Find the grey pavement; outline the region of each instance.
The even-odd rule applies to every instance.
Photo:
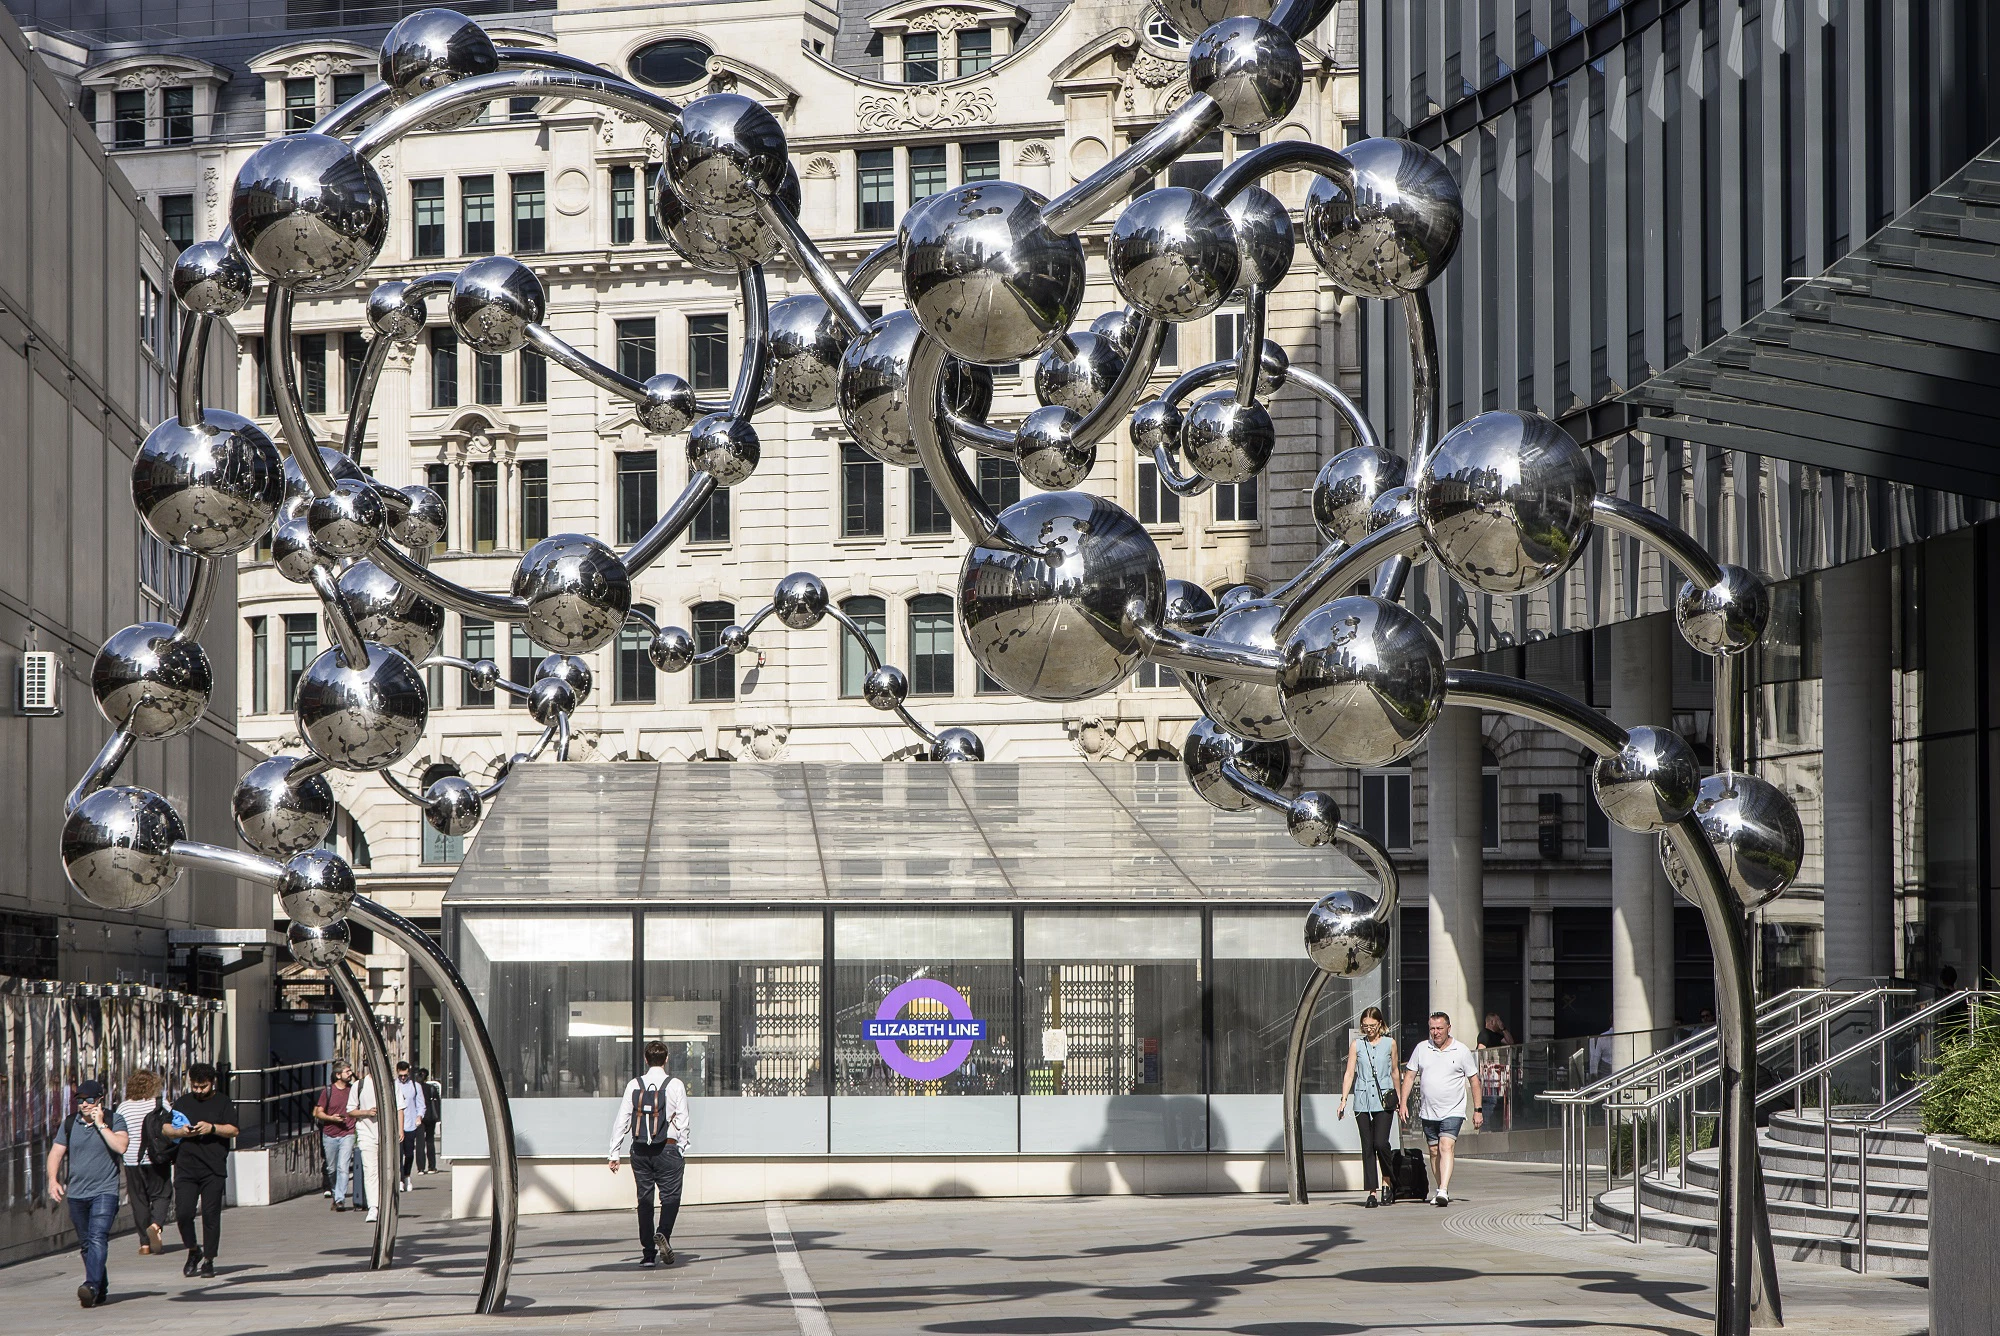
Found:
[[[1557,1185],[1550,1167],[1464,1162],[1450,1209],[1410,1204],[1369,1212],[1345,1194],[1295,1209],[1270,1196],[810,1202],[700,1207],[683,1212],[675,1240],[681,1259],[670,1269],[642,1271],[630,1213],[526,1217],[505,1318],[472,1316],[487,1244],[486,1222],[444,1220],[448,1192],[424,1181],[408,1199],[397,1270],[367,1271],[369,1229],[358,1214],[332,1214],[321,1198],[227,1212],[216,1280],[183,1280],[180,1253],[141,1259],[129,1234],[113,1241],[110,1306],[84,1315],[74,1298],[81,1267],[72,1253],[0,1269],[0,1331],[29,1334],[111,1326],[130,1336],[207,1329],[245,1335],[389,1336],[401,1332],[692,1331],[852,1336],[916,1332],[994,1336],[1022,1333],[1207,1332],[1265,1336],[1506,1332],[1708,1333],[1708,1255],[1573,1231],[1549,1217]],[[1785,1263],[1786,1330],[1796,1336],[1913,1336],[1926,1330],[1923,1281]]]

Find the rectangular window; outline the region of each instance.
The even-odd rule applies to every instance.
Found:
[[[884,465],[858,446],[849,444],[842,447],[841,477],[842,485],[842,537],[878,537],[884,534]]]
[[[879,661],[887,656],[886,600],[873,596],[857,596],[842,602],[841,609],[860,629]],[[862,695],[866,678],[870,670],[868,657],[852,631],[841,627],[841,696],[858,697]]]
[[[541,99],[531,96],[520,96],[508,98],[508,120],[513,121],[532,121],[536,119],[539,105]]]
[[[696,513],[689,528],[689,542],[694,543],[728,543],[731,537],[730,489],[717,488]]]
[[[160,217],[163,230],[168,239],[178,247],[185,248],[193,242],[194,218],[193,197],[190,193],[160,196]]]
[[[1587,851],[1598,852],[1610,851],[1611,843],[1611,822],[1598,801],[1594,790],[1587,780],[1583,786],[1585,797],[1585,847]]]
[[[857,180],[859,209],[858,228],[863,231],[888,230],[896,226],[893,149],[861,150],[857,154]]]
[[[990,68],[993,60],[993,32],[989,29],[961,29],[956,35],[957,77],[964,78]]]
[[[982,1095],[1011,1096],[1016,1092],[1015,1051],[1008,1023],[1015,1007],[1014,922],[1012,913],[951,908],[839,912],[834,917],[834,982],[829,1015],[841,1018],[842,1044],[853,1044],[871,1059],[873,1046],[857,1043],[859,1024],[846,1018],[873,1019],[879,1006],[881,980],[940,980],[966,1000],[971,1017],[987,1020],[983,1038],[972,1040],[969,1054],[948,1079],[922,1082],[889,1070],[878,1059],[836,1063],[834,1094],[840,1096],[915,1097],[927,1126],[949,1118],[932,1099]],[[1005,1134],[1006,1149],[1013,1150],[1017,1137],[1011,1123]],[[900,1116],[891,1109],[882,1117]]]
[[[473,551],[490,553],[498,546],[499,526],[498,488],[498,464],[489,460],[470,464],[470,478]]]
[[[417,258],[437,258],[445,256],[445,184],[442,177],[411,181],[413,208],[413,255]]]
[[[903,83],[934,83],[940,80],[939,34],[906,31],[902,39],[903,65]]]
[[[482,405],[497,406],[502,402],[504,372],[502,359],[500,355],[474,352],[475,385],[475,402]]]
[[[318,118],[316,80],[310,77],[286,79],[283,84],[285,103],[284,132],[289,133],[310,130]]]
[[[909,531],[913,535],[939,535],[952,533],[951,515],[930,483],[926,471],[920,466],[909,468],[908,475],[911,481]]]
[[[444,514],[444,527],[433,547],[434,553],[444,553],[449,547],[451,532],[449,517],[450,495],[450,466],[445,464],[431,464],[425,468],[426,485],[439,497]]]
[[[644,190],[639,203],[639,211],[644,219],[644,234],[647,243],[658,244],[665,240],[657,212],[652,205],[659,189],[661,166],[657,163],[646,166],[644,177]]]
[[[510,654],[508,679],[519,684],[528,685],[535,681],[536,671],[543,655],[521,626],[516,625],[511,628]],[[510,708],[525,710],[528,706],[527,698],[508,693]]]
[[[366,362],[369,344],[367,339],[358,331],[346,331],[341,334],[341,353],[343,390],[342,411],[352,414],[356,406],[360,381]]]
[[[743,913],[692,910],[648,915],[645,921],[645,1025],[642,1041],[663,1040],[669,1048],[668,1070],[682,1076],[691,1097],[796,1097],[825,1095],[822,1043],[824,916],[816,911]]]
[[[617,510],[619,541],[624,544],[636,542],[650,530],[657,518],[657,451],[636,451],[617,454]]]
[[[1217,313],[1213,318],[1214,360],[1226,360],[1235,355],[1241,342],[1243,331],[1243,318],[1240,312]]]
[[[961,180],[966,183],[994,180],[1000,179],[1000,145],[996,140],[964,144],[961,149]]]
[[[1157,688],[1170,688],[1178,686],[1179,680],[1174,670],[1149,660],[1141,663],[1132,681],[1135,687],[1150,689]]]
[[[546,404],[548,397],[548,380],[547,361],[545,356],[531,347],[524,347],[520,353],[520,404]]]
[[[546,232],[544,173],[539,172],[513,173],[510,178],[513,248],[515,254],[535,253],[545,250]]]
[[[251,713],[261,715],[269,712],[269,638],[267,617],[260,616],[248,619],[251,635],[250,673],[251,679]]]
[[[194,136],[193,89],[188,87],[166,88],[162,93],[165,122],[165,142],[170,145],[192,144]]]
[[[1185,155],[1169,167],[1167,185],[1202,190],[1223,166],[1223,140],[1221,131],[1216,131],[1199,142]]]
[[[617,366],[620,373],[630,379],[643,382],[655,374],[657,367],[656,323],[652,318],[619,320],[615,322],[615,339],[617,354]]]
[[[462,254],[481,255],[493,253],[496,240],[495,225],[494,179],[492,175],[460,177],[462,220]]]
[[[286,641],[286,671],[283,709],[289,713],[296,708],[298,683],[318,655],[317,615],[313,613],[284,614]]]
[[[1164,484],[1156,464],[1152,460],[1140,459],[1137,464],[1138,517],[1142,524],[1166,526],[1177,525],[1181,522],[1180,498]]]
[[[360,73],[335,74],[332,78],[332,98],[335,107],[342,106],[363,91],[367,82],[366,76]]]
[[[728,315],[699,315],[687,317],[688,361],[692,388],[698,391],[725,391],[730,389],[728,347],[729,319]]]
[[[948,186],[946,156],[946,148],[940,144],[935,146],[914,147],[909,150],[910,199],[912,203],[943,192]]]
[[[1203,1042],[1202,932],[1199,914],[1106,910],[1029,910],[1024,914],[1022,976],[1024,984],[1023,1055],[1030,1095],[1102,1098],[1141,1095],[1198,1095],[1202,1092]],[[1122,1136],[1147,1138],[1130,1147],[1168,1150],[1207,1143],[1196,1113],[1194,1129],[1127,1129]]]
[[[735,696],[735,671],[733,658],[726,656],[695,667],[692,692],[695,701],[720,701],[733,700]],[[697,604],[691,609],[693,632],[698,653],[717,648],[721,643],[721,633],[735,618],[734,605],[723,602]]]
[[[114,97],[114,146],[121,148],[144,147],[147,137],[145,94],[143,90],[117,92]]]
[[[1411,848],[1411,775],[1407,769],[1367,772],[1362,775],[1362,829],[1386,849],[1401,851]]]
[[[943,595],[924,595],[911,599],[909,607],[910,663],[910,690],[912,695],[951,695],[955,689],[954,655],[956,640],[953,625],[952,599]]]
[[[467,617],[463,619],[461,639],[461,657],[469,661],[496,660],[495,628],[491,621]],[[469,674],[461,674],[461,705],[470,708],[491,708],[494,703],[494,688],[477,688]]]
[[[548,500],[548,465],[546,460],[522,460],[518,462],[522,540],[524,547],[548,537],[549,527]]]
[[[614,686],[614,702],[619,703],[653,703],[656,699],[656,669],[649,655],[650,634],[642,624],[628,623],[620,632],[617,648],[617,670]],[[653,612],[652,606],[640,604],[633,607],[651,616]]]
[[[1216,1093],[1279,1096],[1284,1089],[1288,1036],[1300,991],[1316,968],[1298,950],[1295,914],[1287,910],[1218,910],[1212,917],[1210,998],[1213,1032],[1210,1065]],[[1335,1042],[1333,1036],[1306,1045],[1305,1056],[1308,1090],[1339,1090],[1348,1049],[1344,1028]],[[1328,980],[1329,1003],[1343,1015],[1353,1015],[1362,1006],[1381,1001],[1380,972],[1360,980]]]
[[[298,338],[299,382],[305,412],[323,414],[328,411],[327,383],[327,339],[325,334],[302,334]]]
[[[1482,850],[1497,851],[1501,846],[1500,817],[1500,783],[1498,769],[1488,768],[1482,772],[1481,800],[1481,816]]]
[[[458,339],[455,331],[434,328],[429,333],[431,365],[431,408],[448,408],[458,404]]]
[[[981,456],[978,460],[978,484],[981,496],[987,505],[997,511],[1002,510],[1017,503],[1021,496],[1021,476],[1018,462],[1013,460]]]
[[[612,167],[610,174],[611,203],[611,243],[615,245],[631,244],[636,239],[636,199],[635,170],[629,166]]]
[[[1158,365],[1162,367],[1173,367],[1178,365],[1178,325],[1173,323],[1164,323],[1160,345],[1161,350]]]
[[[1215,521],[1219,523],[1253,523],[1259,519],[1257,480],[1253,478],[1240,484],[1220,483],[1213,488]]]
[[[460,946],[464,977],[478,999],[497,1051],[507,1055],[507,1086],[511,1097],[597,1097],[615,1103],[633,1072],[635,921],[630,913],[533,917],[491,912],[470,912],[460,920]]]
[[[462,862],[466,837],[446,835],[436,830],[426,821],[418,822],[422,830],[423,842],[421,858],[424,865],[448,865]]]

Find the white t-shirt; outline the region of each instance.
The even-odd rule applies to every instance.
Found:
[[[378,1106],[371,1076],[362,1076],[352,1088],[349,1105],[349,1109],[363,1109]],[[379,1146],[380,1119],[376,1117],[356,1118],[356,1131],[358,1143],[364,1151]],[[396,1083],[395,1092],[398,1096],[398,1109],[404,1108],[401,1096],[401,1083]]]
[[[1426,1038],[1414,1048],[1406,1064],[1407,1070],[1416,1073],[1421,1081],[1419,1118],[1435,1121],[1468,1116],[1467,1101],[1467,1080],[1478,1075],[1477,1061],[1471,1051],[1460,1041],[1452,1039],[1441,1049]]]

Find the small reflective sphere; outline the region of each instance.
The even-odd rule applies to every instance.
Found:
[[[683,671],[689,666],[697,651],[693,637],[683,627],[665,626],[656,630],[649,641],[648,652],[650,659],[659,670],[671,673]]]
[[[1165,575],[1155,543],[1135,519],[1112,502],[1081,492],[1052,492],[1025,498],[999,515],[999,528],[1014,542],[1049,554],[1033,555],[985,545],[974,546],[964,558],[958,587],[964,637],[979,665],[1008,691],[1036,701],[1074,701],[1098,695],[1131,674],[1147,650],[1139,622],[1157,625],[1164,611]]]
[[[729,216],[695,207],[680,199],[663,173],[654,191],[652,207],[667,241],[684,260],[707,272],[732,276],[746,266],[771,262],[784,248],[786,234],[755,212]],[[787,166],[774,199],[790,215],[797,217],[802,207],[802,189],[795,170]]]
[[[1372,533],[1403,520],[1416,518],[1418,511],[1417,492],[1408,484],[1386,490],[1370,505],[1368,515],[1368,530]]]
[[[757,432],[747,417],[738,417],[725,413],[712,413],[696,422],[690,430],[686,448],[687,459],[691,467],[709,474],[720,487],[733,487],[749,479],[760,461],[761,445]]]
[[[1740,654],[1756,643],[1768,623],[1770,608],[1768,591],[1761,578],[1741,566],[1723,565],[1721,582],[1709,589],[1697,588],[1691,581],[1683,583],[1676,602],[1676,620],[1685,641],[1699,652],[1712,656]]]
[[[349,920],[337,919],[323,926],[314,927],[295,921],[287,928],[287,945],[295,962],[311,968],[330,969],[340,966],[345,960],[350,949],[351,933]]]
[[[527,342],[527,325],[545,322],[547,310],[546,292],[540,279],[529,267],[506,255],[490,255],[469,262],[456,274],[450,300],[450,319],[459,336],[476,352],[497,356],[518,351]]]
[[[1420,619],[1402,606],[1364,594],[1329,601],[1307,616],[1284,647],[1286,662],[1277,683],[1286,721],[1304,746],[1336,764],[1366,768],[1390,765],[1417,750],[1444,702],[1445,672],[1440,649]]]
[[[1118,308],[1106,312],[1092,321],[1088,333],[1108,342],[1111,349],[1121,357],[1128,356],[1132,350],[1134,330],[1132,313],[1128,309]]]
[[[1197,402],[1186,418],[1180,436],[1181,453],[1198,474],[1215,482],[1242,483],[1261,473],[1276,448],[1275,427],[1268,411],[1257,403],[1240,404],[1233,389],[1209,394]]]
[[[972,730],[960,727],[942,729],[930,748],[930,759],[935,762],[946,763],[963,763],[983,761],[986,757],[983,742]]]
[[[909,427],[907,388],[910,358],[921,329],[914,313],[897,310],[877,320],[847,347],[841,359],[837,400],[842,421],[860,447],[884,463],[910,467],[919,462]],[[984,421],[991,407],[993,394],[992,371],[953,359],[946,362],[944,397],[953,410],[966,418]]]
[[[974,364],[999,365],[1038,356],[1070,328],[1081,306],[1087,281],[1083,247],[1077,235],[1058,235],[1043,220],[1044,195],[1012,182],[990,181],[963,185],[928,198],[906,213],[899,232],[905,295],[924,329],[945,344],[953,355]]]
[[[1344,978],[1360,977],[1374,970],[1385,957],[1389,947],[1389,926],[1378,920],[1378,901],[1360,890],[1340,889],[1323,896],[1309,910],[1304,932],[1306,952],[1316,966],[1329,973]]]
[[[1210,314],[1237,288],[1241,263],[1234,227],[1227,213],[1202,191],[1169,186],[1150,191],[1131,201],[1114,221],[1108,244],[1108,261],[1115,284],[1131,305],[1156,318],[1180,323]]]
[[[284,912],[295,922],[310,927],[323,927],[347,914],[356,893],[355,877],[348,863],[332,852],[320,847],[297,852],[286,861],[278,891]]]
[[[111,786],[89,794],[65,820],[61,840],[61,856],[70,882],[89,903],[108,910],[133,911],[159,899],[171,889],[180,874],[170,858],[173,844],[186,838],[185,826],[175,809],[157,793],[131,786]]]
[[[474,662],[467,675],[468,680],[474,689],[481,691],[491,691],[500,679],[500,669],[493,659],[482,658]]]
[[[908,689],[907,677],[899,667],[885,664],[871,670],[864,680],[863,697],[871,707],[880,711],[893,711],[906,700]]]
[[[528,710],[534,720],[545,727],[554,725],[559,717],[573,712],[577,704],[577,698],[568,683],[559,678],[544,678],[532,684],[528,699]]]
[[[1124,358],[1110,340],[1096,334],[1085,332],[1070,337],[1077,351],[1074,357],[1065,356],[1059,344],[1046,350],[1037,361],[1034,380],[1037,397],[1043,405],[1067,408],[1080,415],[1089,413],[1104,397],[1124,367]]]
[[[1232,761],[1247,778],[1269,789],[1281,787],[1289,772],[1289,748],[1282,742],[1252,742],[1232,735],[1206,716],[1196,720],[1183,744],[1181,758],[1185,775],[1199,797],[1222,811],[1241,811],[1251,807],[1251,800],[1229,784],[1221,771],[1224,761]]]
[[[1218,609],[1226,612],[1255,601],[1263,599],[1265,593],[1255,585],[1244,583],[1231,586],[1223,591],[1217,598]]]
[[[1216,612],[1216,603],[1208,590],[1196,583],[1171,577],[1166,584],[1163,624],[1169,628],[1195,630],[1204,629]]]
[[[399,488],[408,505],[406,513],[392,524],[390,534],[413,553],[431,548],[443,537],[449,523],[445,502],[439,494],[429,487],[419,484]]]
[[[314,552],[309,531],[303,518],[280,520],[273,533],[272,548],[273,561],[281,576],[290,582],[304,584],[310,582],[312,570],[325,560]]]
[[[340,139],[307,131],[291,134],[265,143],[246,159],[239,171],[229,204],[229,223],[250,264],[275,286],[307,293],[329,292],[346,284],[372,265],[386,239],[389,217],[386,193],[377,170]]]
[[[254,284],[254,277],[246,258],[234,244],[218,240],[195,242],[182,250],[173,267],[172,282],[176,296],[184,308],[195,314],[227,318],[242,310],[249,303]]]
[[[1403,485],[1407,466],[1404,458],[1375,447],[1353,446],[1323,463],[1312,488],[1313,519],[1323,541],[1353,544],[1371,533],[1370,508],[1385,492]]]
[[[369,663],[352,669],[341,662],[337,648],[322,652],[301,677],[296,695],[296,717],[302,734],[312,751],[343,770],[373,770],[385,768],[404,758],[420,739],[429,714],[422,675],[406,656],[381,644],[368,644]]]
[[[285,495],[281,513],[286,519],[303,519],[314,494],[288,450],[284,456],[283,471]],[[334,482],[349,480],[364,482],[369,481],[368,476],[355,461],[342,452],[326,446],[319,446],[319,454],[322,464]]]
[[[1225,208],[1236,234],[1240,260],[1237,294],[1252,284],[1267,289],[1275,288],[1287,275],[1294,258],[1296,242],[1290,211],[1278,197],[1261,187],[1251,186],[1241,191]]]
[[[1621,827],[1642,834],[1658,833],[1683,819],[1697,799],[1701,782],[1700,767],[1690,747],[1679,734],[1665,728],[1638,726],[1629,730],[1628,742],[1618,753],[1599,758],[1592,770],[1591,783],[1603,812]]]
[[[314,498],[308,505],[305,520],[310,542],[317,556],[332,559],[364,556],[377,545],[387,524],[386,508],[371,483],[349,479],[337,481],[329,495]]]
[[[1796,877],[1805,854],[1805,836],[1795,805],[1785,793],[1766,780],[1738,772],[1723,772],[1703,778],[1693,811],[1707,835],[1742,910],[1750,911],[1769,903],[1783,894]]]
[[[645,402],[637,407],[637,415],[642,425],[650,432],[666,435],[677,434],[686,429],[699,412],[696,396],[690,384],[683,377],[671,372],[660,372],[644,381]]]
[[[675,194],[695,209],[728,216],[754,214],[759,199],[775,196],[788,166],[786,137],[776,118],[756,100],[736,93],[715,93],[696,98],[682,108],[678,124],[666,136],[664,174],[672,183]]]
[[[833,407],[838,394],[840,361],[846,346],[845,329],[826,302],[816,294],[806,293],[785,298],[771,305],[768,316],[772,394],[780,404],[797,411],[821,411]]]
[[[1222,20],[1199,33],[1188,53],[1190,92],[1208,94],[1222,111],[1223,125],[1237,134],[1255,134],[1280,122],[1297,104],[1304,82],[1303,61],[1291,35],[1262,18],[1236,17]]]
[[[556,652],[583,654],[611,640],[624,625],[632,600],[631,578],[622,561],[606,544],[587,535],[559,534],[540,541],[523,556],[512,580],[511,593],[527,605],[526,629],[534,642]]]
[[[1308,848],[1323,847],[1333,842],[1341,817],[1337,803],[1328,795],[1319,791],[1307,790],[1293,799],[1286,812],[1287,834],[1300,846]]]
[[[274,521],[284,497],[284,476],[279,451],[267,435],[250,420],[219,409],[206,409],[201,424],[189,425],[170,415],[147,435],[132,463],[131,480],[134,504],[147,528],[176,551],[199,556],[227,556],[251,548]]]
[[[1226,19],[1238,17],[1269,19],[1276,6],[1276,0],[1163,0],[1160,7],[1174,27],[1191,41],[1214,25]]]
[[[1026,416],[1017,432],[1021,476],[1034,486],[1047,490],[1061,490],[1076,486],[1088,475],[1096,460],[1096,445],[1077,441],[1075,431],[1082,419],[1078,412],[1058,403],[1036,408]]]
[[[157,740],[175,736],[196,725],[206,708],[213,688],[212,671],[204,648],[195,639],[177,639],[174,626],[161,622],[144,622],[120,629],[103,644],[92,665],[91,688],[100,712],[116,728],[126,729],[141,739]]]
[[[1500,595],[1520,594],[1542,587],[1565,572],[1581,554],[1592,530],[1592,503],[1597,490],[1589,459],[1571,436],[1555,423],[1537,415],[1494,410],[1480,415],[1445,433],[1415,481],[1419,512],[1436,553],[1457,579],[1484,592]]]
[[[1178,407],[1157,398],[1140,405],[1133,415],[1130,430],[1135,451],[1143,457],[1150,458],[1163,447],[1171,457],[1178,449],[1184,416]]]
[[[1409,141],[1375,138],[1350,145],[1341,152],[1353,166],[1352,190],[1343,188],[1326,176],[1314,174],[1303,211],[1306,237],[1320,270],[1337,285],[1357,296],[1392,301],[1431,283],[1449,262],[1458,244],[1463,214],[1459,188],[1441,159]]]
[[[780,581],[774,592],[772,600],[775,614],[781,623],[792,630],[806,630],[818,625],[825,616],[830,604],[830,595],[824,582],[813,573],[801,571],[789,574]]]
[[[411,295],[410,284],[401,280],[390,280],[379,284],[370,292],[366,309],[366,316],[369,326],[377,336],[406,344],[414,342],[426,326],[428,319],[428,308],[423,298]]]
[[[231,801],[235,823],[241,837],[254,851],[277,860],[319,846],[331,829],[336,813],[336,798],[326,778],[317,774],[295,782],[291,778],[292,770],[303,762],[302,757],[276,756],[255,764],[239,781]]]
[[[465,78],[497,72],[500,64],[494,44],[482,28],[464,15],[447,9],[425,9],[404,17],[385,34],[378,63],[379,80],[390,87],[399,103]],[[436,131],[455,129],[471,123],[485,110],[485,103],[476,103],[425,121],[424,129]]]
[[[418,663],[436,653],[444,629],[445,608],[408,590],[375,563],[357,560],[339,575],[338,585],[353,617],[356,629],[365,640],[384,644]]]
[[[724,627],[718,635],[719,645],[730,655],[742,654],[749,646],[749,631],[740,624],[731,624]]]
[[[1191,673],[1185,678],[1189,690],[1208,716],[1228,732],[1246,739],[1276,741],[1291,737],[1291,727],[1285,720],[1277,686],[1235,679]],[[1239,586],[1223,595],[1220,612],[1206,629],[1207,636],[1218,641],[1265,650],[1279,649],[1274,631],[1284,609],[1248,586]]]
[[[578,706],[589,698],[594,682],[594,675],[587,661],[578,656],[552,654],[543,658],[535,669],[534,682],[552,679],[562,680],[569,688]]]
[[[475,829],[482,815],[483,801],[477,788],[460,775],[445,775],[434,781],[425,791],[424,819],[432,828],[447,836],[465,836]]]

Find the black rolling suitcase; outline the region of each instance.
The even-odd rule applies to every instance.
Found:
[[[1400,1202],[1421,1202],[1429,1200],[1430,1195],[1425,1152],[1397,1147],[1391,1154],[1391,1178],[1396,1199]]]

